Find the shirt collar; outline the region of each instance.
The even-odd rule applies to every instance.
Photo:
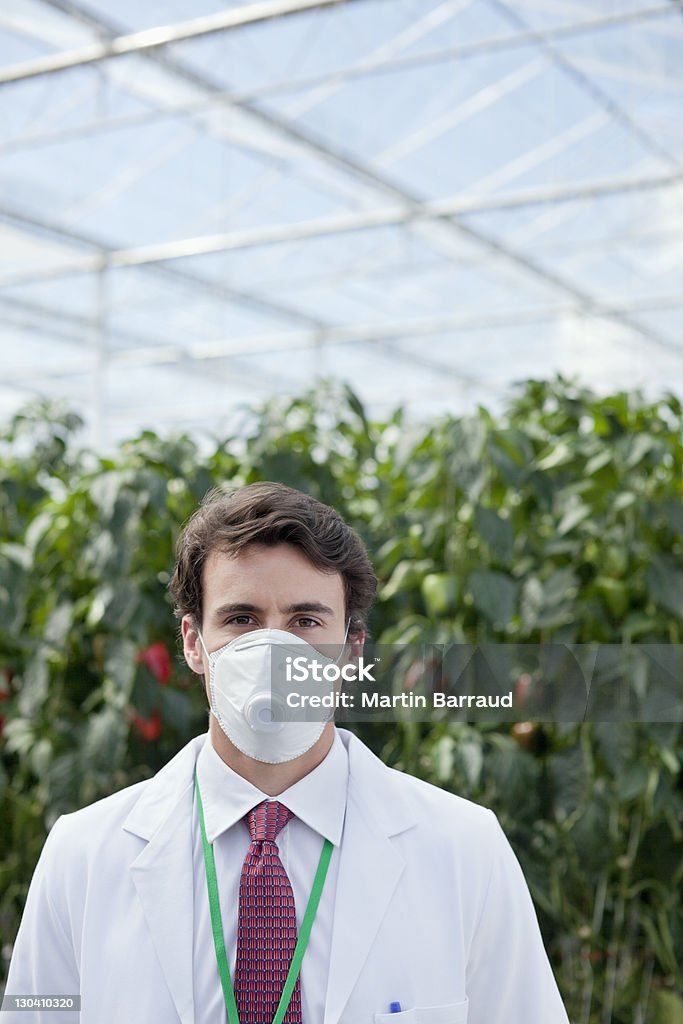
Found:
[[[348,780],[348,756],[346,748],[335,727],[332,746],[321,763],[300,780],[279,794],[277,798],[307,825],[336,846],[340,843],[345,812]],[[207,732],[206,739],[197,758],[196,766],[203,807],[207,839],[211,843],[224,831],[239,821],[255,806],[269,797],[227,765],[216,751]]]

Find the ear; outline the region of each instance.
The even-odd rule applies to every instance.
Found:
[[[181,630],[183,642],[183,651],[186,663],[193,672],[199,675],[205,675],[206,671],[205,658],[198,631],[191,616],[183,615],[181,622]]]
[[[347,639],[348,653],[348,660],[353,661],[361,656],[366,638],[366,630],[362,628],[354,633],[350,633]]]

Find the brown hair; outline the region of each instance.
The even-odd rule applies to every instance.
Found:
[[[361,539],[335,509],[304,493],[278,482],[257,482],[226,493],[218,488],[209,492],[186,524],[178,540],[176,566],[169,585],[177,616],[190,615],[197,625],[202,621],[202,574],[207,557],[215,550],[234,554],[253,544],[271,546],[287,543],[299,548],[314,566],[321,571],[341,574],[344,586],[346,618],[350,618],[349,635],[365,627],[365,617],[371,606],[377,589],[377,579]]]

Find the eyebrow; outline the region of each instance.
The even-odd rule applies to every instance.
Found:
[[[318,602],[301,602],[290,605],[284,609],[284,614],[311,612],[334,617],[334,611],[330,607]],[[263,613],[263,609],[250,603],[242,602],[237,602],[221,605],[214,613],[215,618],[221,618],[228,614],[249,612],[259,614]]]

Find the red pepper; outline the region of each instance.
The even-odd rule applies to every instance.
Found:
[[[157,739],[161,730],[161,716],[159,711],[155,711],[147,720],[135,712],[132,717],[132,725],[144,740],[149,741],[153,741]]]
[[[161,642],[157,642],[148,646],[139,652],[136,659],[138,662],[146,665],[159,683],[165,686],[169,681],[172,674],[172,664],[170,655],[165,645]]]

